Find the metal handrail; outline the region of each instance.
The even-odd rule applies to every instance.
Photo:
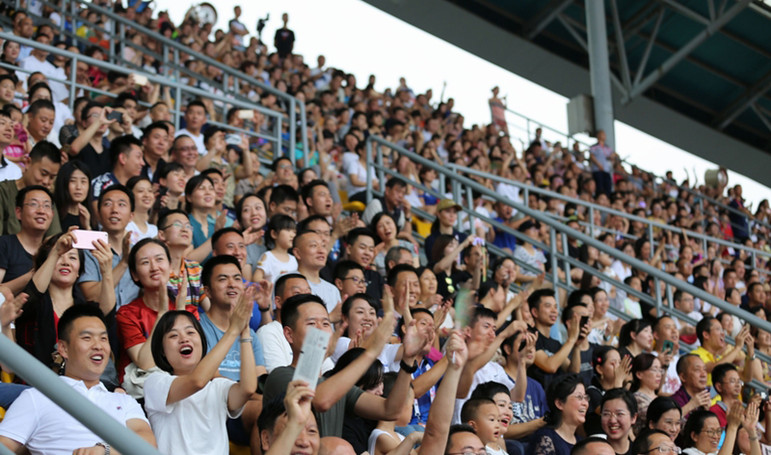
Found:
[[[72,388],[65,383],[47,367],[4,335],[0,335],[0,359],[28,383],[37,389],[90,430],[123,454],[139,454],[160,455],[157,449],[102,410],[79,393],[73,393]]]
[[[624,218],[631,222],[635,221],[643,223],[648,226],[648,237],[652,240],[653,227],[678,233],[683,231],[667,224],[619,211],[610,207],[606,207],[590,202],[564,195],[556,192],[502,177],[487,172],[451,163],[445,165],[452,170],[489,179],[493,181],[510,185],[524,190],[523,204],[528,205],[528,194],[531,192],[554,198],[586,207],[590,210],[590,220],[594,219],[593,212],[598,211]],[[710,242],[740,250],[746,251],[754,256],[759,255],[771,258],[771,254],[765,251],[752,248],[740,244],[694,232],[688,231],[689,236],[700,239],[704,244]],[[595,225],[590,221],[590,232],[593,236]],[[753,268],[756,261],[753,260]]]
[[[150,73],[144,73],[136,71],[134,73],[141,74],[147,77],[149,81],[161,84],[166,84],[174,88],[180,93],[188,93],[200,97],[206,97],[213,100],[257,111],[269,117],[276,119],[276,133],[274,137],[268,136],[258,132],[251,132],[242,129],[238,130],[259,138],[267,138],[276,144],[276,153],[280,152],[282,143],[281,128],[283,113],[271,110],[257,104],[214,94],[195,87],[185,85],[178,81],[169,81],[167,78]],[[48,80],[62,83],[70,87],[69,106],[72,110],[75,98],[74,94],[79,89],[101,93],[113,96],[118,96],[108,92],[104,92],[89,86],[77,83],[75,79],[77,62],[82,61],[94,66],[108,70],[124,72],[124,68],[110,63],[57,48],[13,35],[6,32],[0,32],[0,39],[12,40],[31,47],[45,50],[51,54],[64,56],[70,59],[71,70],[69,80],[48,77]],[[10,68],[23,72],[32,72],[0,63],[0,67]]]
[[[161,53],[164,59],[163,64],[167,66],[173,63],[177,80],[179,73],[183,71],[193,77],[199,79],[200,75],[187,71],[180,63],[179,54],[184,53],[221,70],[224,74],[221,88],[224,93],[229,93],[228,78],[234,78],[236,96],[239,80],[258,87],[264,91],[286,101],[289,109],[288,115],[289,139],[289,157],[294,165],[297,146],[296,141],[298,127],[301,134],[302,151],[306,163],[309,155],[305,103],[294,97],[241,72],[240,70],[232,68],[205,55],[194,51],[188,47],[141,25],[100,6],[90,3],[85,0],[71,0],[71,12],[62,10],[62,29],[66,20],[74,24],[79,20],[77,6],[82,5],[87,9],[92,10],[109,18],[116,24],[116,28],[121,30],[125,27],[129,27],[158,42],[164,47]],[[110,36],[110,56],[114,59],[114,50],[116,42],[114,31]],[[169,62],[167,58],[168,50],[173,50],[173,62]],[[44,5],[56,6],[45,0],[41,0]],[[296,118],[299,109],[299,122]]]
[[[564,149],[572,154],[568,142],[571,140],[580,144],[587,148],[587,150],[582,150],[584,161],[588,160],[587,154],[588,149],[591,145],[575,138],[574,136],[556,129],[509,108],[505,106],[505,113],[513,115],[526,122],[526,127],[522,128],[518,125],[507,121],[507,125],[516,127],[517,129],[524,130],[527,136],[525,141],[520,140],[525,148],[532,141],[533,133],[531,129],[532,125],[536,125],[544,130],[554,133],[562,139],[564,137],[566,141]],[[692,188],[677,185],[678,190],[683,190],[696,197],[701,198],[723,209],[747,218],[747,215],[738,210],[723,203]],[[647,170],[642,169],[639,165],[631,162],[627,159],[620,159],[621,163],[633,166],[661,181],[667,181],[667,179]],[[753,221],[767,228],[771,229],[771,224],[758,220],[753,217],[748,217]]]
[[[390,148],[400,154],[406,156],[415,162],[428,167],[463,186],[510,206],[517,210],[550,227],[550,235],[554,238],[559,233],[575,238],[584,243],[594,247],[614,258],[621,260],[642,271],[654,277],[655,285],[657,310],[660,315],[662,310],[659,284],[661,280],[673,288],[682,290],[719,309],[742,319],[763,330],[771,331],[771,323],[719,299],[703,290],[695,287],[641,261],[625,254],[579,231],[573,229],[529,207],[503,198],[495,192],[467,177],[453,173],[447,168],[376,136],[369,136],[366,141],[367,151],[367,165],[372,166],[383,163],[373,163],[373,143]],[[552,261],[556,261],[556,245],[553,240],[550,245]],[[368,172],[367,181],[368,198],[371,197],[372,181]],[[463,207],[464,212],[468,212],[467,208]]]

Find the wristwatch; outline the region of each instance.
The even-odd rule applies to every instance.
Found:
[[[416,372],[418,368],[418,365],[416,361],[413,362],[413,365],[408,365],[404,360],[400,360],[400,369],[404,371],[409,374],[412,374]]]
[[[106,455],[110,455],[111,451],[111,448],[109,444],[104,442],[98,442],[94,445],[103,447],[105,451],[104,454]]]

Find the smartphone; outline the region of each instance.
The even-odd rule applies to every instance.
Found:
[[[134,83],[139,86],[144,86],[148,83],[148,79],[146,76],[139,74],[134,73],[133,75]]]
[[[589,321],[589,316],[582,316],[580,319],[580,326],[578,327],[583,328]]]
[[[242,110],[238,110],[238,118],[241,119],[249,119],[253,118],[254,114],[254,110],[244,109],[240,109]]]
[[[76,240],[72,246],[77,249],[94,250],[95,248],[93,244],[94,241],[101,240],[106,243],[108,243],[108,233],[101,231],[79,230],[73,230],[72,233]]]
[[[106,118],[108,119],[106,120],[117,120],[118,124],[123,122],[123,115],[121,112],[117,111],[111,111],[111,112],[107,114]]]
[[[168,193],[168,187],[162,186],[159,189],[159,198],[162,197]]]
[[[662,352],[668,352],[672,353],[674,349],[674,344],[673,342],[669,340],[664,340],[662,348]]]

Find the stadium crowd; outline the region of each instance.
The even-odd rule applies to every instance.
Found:
[[[737,210],[731,211],[687,191],[693,184],[657,178],[633,165],[628,171],[599,130],[593,147],[547,142],[540,129],[517,151],[505,121],[505,102],[493,88],[491,124],[466,126],[452,99],[436,101],[431,90],[416,94],[402,78],[396,88],[377,92],[373,75],[364,88],[353,75],[327,65],[322,55],[313,66],[293,51],[295,36],[286,13],[270,47],[248,32],[236,7],[228,30],[215,30],[189,16],[179,25],[145,2],[95,2],[190,48],[181,58],[192,75],[183,82],[223,96],[208,81],[222,81],[222,70],[195,57],[201,53],[302,101],[307,109],[308,152],[289,150],[240,131],[268,133],[275,127],[268,117],[205,98],[174,99],[169,88],[79,62],[74,76],[81,85],[74,100],[61,80],[71,77],[68,59],[8,40],[2,44],[0,75],[0,321],[3,333],[61,376],[64,382],[164,453],[493,454],[529,455],[642,454],[760,454],[771,447],[771,405],[748,382],[771,384],[771,367],[754,353],[771,354],[771,335],[679,289],[673,292],[674,307],[696,323],[685,322],[612,285],[611,278],[651,297],[665,294],[646,273],[571,237],[566,254],[592,267],[596,272],[551,270],[550,254],[536,245],[550,242],[548,227],[503,202],[525,203],[623,252],[763,319],[771,308],[767,257],[729,246],[733,242],[767,252],[771,209],[765,199],[753,213],[744,203],[741,186],[694,188]],[[0,442],[15,452],[109,454],[116,450],[2,365],[0,403],[7,411],[0,425]],[[14,35],[107,61],[113,21],[85,7],[69,27],[79,39],[61,41],[54,27],[69,19],[39,1],[28,0],[25,8],[7,12]],[[523,234],[527,241],[466,214],[433,170],[389,149],[384,160],[398,175],[380,181],[366,162],[365,140],[373,134],[440,164],[454,163],[504,178],[503,182],[468,175],[505,198],[502,202],[472,194],[476,212]],[[331,334],[318,385],[293,379],[310,328]],[[589,213],[571,197],[672,226],[649,234],[645,224],[599,211],[588,229]],[[255,85],[239,84],[239,95],[288,117],[286,102]],[[164,75],[163,60],[127,46],[120,57],[145,72]],[[558,298],[544,273],[557,273],[577,289]],[[157,39],[128,28],[125,39],[158,53]],[[566,198],[525,195],[508,180],[550,189]],[[178,130],[171,118],[175,104],[185,112]],[[366,201],[368,172],[379,197]],[[701,242],[693,232],[730,242]],[[262,171],[260,158],[272,157],[269,172]],[[488,243],[508,254],[489,254]]]

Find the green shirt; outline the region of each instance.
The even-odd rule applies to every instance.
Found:
[[[321,413],[314,411],[318,425],[321,437],[331,436],[342,437],[342,432],[345,413],[355,414],[355,405],[360,396],[364,393],[360,388],[354,386],[339,400],[328,411]],[[288,366],[276,368],[270,373],[265,384],[263,405],[267,406],[272,400],[284,398],[288,385],[292,380],[295,368]],[[324,378],[320,378],[319,383],[323,382]]]
[[[21,229],[20,222],[15,213],[16,203],[16,197],[19,191],[14,180],[0,181],[0,235],[17,234]],[[61,232],[61,227],[58,212],[52,201],[53,218],[50,226],[46,233],[46,237],[52,236]]]

